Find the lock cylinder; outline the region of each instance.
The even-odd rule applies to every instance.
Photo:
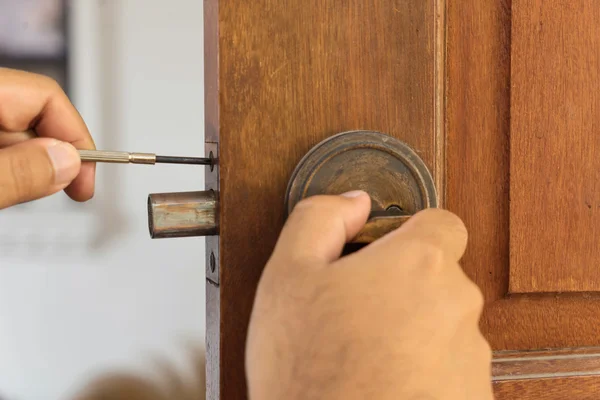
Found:
[[[218,234],[218,195],[213,189],[204,191],[167,193],[157,193],[148,195],[148,222],[150,235],[153,239],[201,236],[212,236]]]

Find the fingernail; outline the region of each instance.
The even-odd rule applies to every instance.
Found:
[[[46,149],[54,169],[54,180],[55,184],[60,185],[71,182],[78,174],[80,166],[80,158],[75,148],[71,144],[58,141],[54,144],[52,144]]]
[[[341,194],[341,196],[348,198],[354,198],[366,195],[366,192],[365,192],[361,190],[354,190],[356,191],[351,191]]]

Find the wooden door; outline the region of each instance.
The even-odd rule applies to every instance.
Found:
[[[245,335],[256,285],[285,218],[284,197],[287,182],[298,161],[313,145],[336,133],[357,129],[377,130],[407,142],[423,158],[434,178],[442,206],[460,215],[470,231],[470,243],[461,265],[482,290],[487,301],[481,327],[496,353],[493,368],[497,399],[593,399],[600,386],[600,302],[600,227],[599,157],[600,143],[600,4],[595,0],[286,0],[205,0],[206,148],[218,153],[220,167],[207,172],[207,184],[220,192],[220,235],[207,240],[207,366],[208,394],[211,399],[245,399],[244,360]]]

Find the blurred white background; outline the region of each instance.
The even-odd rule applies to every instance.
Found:
[[[205,321],[204,238],[150,240],[147,226],[146,196],[153,192],[197,190],[203,188],[203,168],[191,166],[136,166],[100,164],[98,168],[97,195],[91,202],[80,204],[69,203],[63,193],[46,200],[0,211],[0,395],[10,400],[49,400],[66,398],[89,379],[108,370],[127,368],[137,371],[149,370],[151,357],[165,357],[181,366],[186,366],[184,341],[203,342]],[[203,155],[203,0],[71,0],[69,26],[69,94],[86,121],[99,148],[181,155]],[[3,14],[2,5],[23,0],[1,0],[0,18]]]

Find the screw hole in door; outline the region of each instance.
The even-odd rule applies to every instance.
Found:
[[[209,261],[210,267],[211,272],[214,273],[216,269],[216,261],[215,257],[214,252],[211,252]]]

